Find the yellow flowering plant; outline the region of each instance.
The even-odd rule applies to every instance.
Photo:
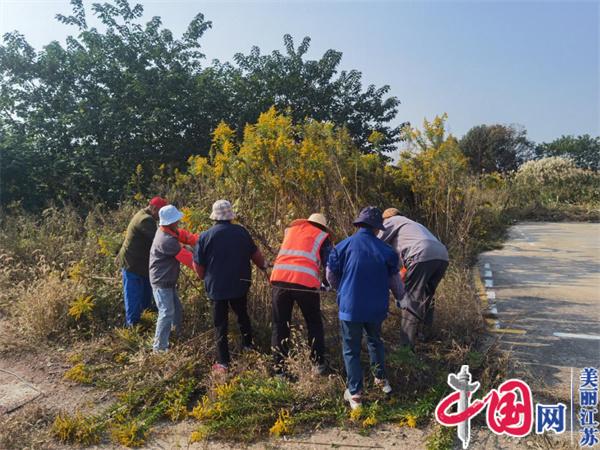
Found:
[[[78,297],[78,298],[73,301],[68,311],[69,316],[73,317],[75,320],[79,321],[83,317],[90,317],[95,305],[92,295]]]
[[[280,409],[277,419],[274,424],[269,430],[270,434],[276,437],[279,437],[283,435],[291,434],[293,430],[293,420],[290,416],[289,410],[285,409]]]

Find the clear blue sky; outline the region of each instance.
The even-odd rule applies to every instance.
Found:
[[[397,122],[408,120],[415,125],[442,112],[448,112],[450,132],[460,137],[473,125],[484,123],[516,123],[526,127],[531,138],[538,142],[551,140],[563,134],[600,134],[599,49],[600,2],[595,2],[441,1],[435,2],[373,1],[369,2],[317,1],[292,2],[174,1],[141,1],[145,8],[144,22],[155,14],[161,16],[165,26],[179,36],[198,11],[214,23],[201,42],[208,61],[212,59],[229,60],[237,52],[248,52],[252,45],[258,45],[264,53],[283,48],[282,35],[289,32],[298,44],[305,34],[313,38],[309,58],[318,58],[329,47],[343,52],[342,68],[361,70],[365,83],[390,84],[392,93],[401,100]],[[61,40],[75,30],[58,23],[53,17],[57,12],[70,13],[68,0],[0,0],[0,31],[20,30],[37,49],[54,39]]]

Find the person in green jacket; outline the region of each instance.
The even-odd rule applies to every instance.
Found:
[[[126,236],[117,257],[117,261],[121,267],[124,295],[126,326],[132,326],[139,323],[143,310],[153,308],[153,297],[149,274],[149,262],[151,245],[157,230],[158,211],[169,203],[161,197],[153,197],[147,207],[137,212],[130,221],[126,232]]]

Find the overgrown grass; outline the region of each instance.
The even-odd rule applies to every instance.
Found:
[[[432,433],[428,437],[426,441],[426,450],[449,450],[453,448],[453,445],[456,439],[455,436],[455,430],[452,428],[443,427],[440,425],[435,425]]]
[[[335,293],[322,294],[322,309],[332,375],[324,379],[312,374],[298,310],[293,318],[294,339],[288,365],[295,382],[270,378],[271,289],[263,274],[255,274],[248,299],[258,353],[239,353],[239,335],[232,325],[230,336],[235,364],[226,378],[214,378],[208,373],[215,354],[209,302],[202,285],[191,272],[183,268],[178,287],[184,310],[184,330],[172,343],[171,351],[163,356],[150,353],[156,315],[146,312],[139,327],[122,329],[124,323],[120,277],[112,259],[129,220],[140,204],[128,203],[111,212],[98,207],[83,218],[69,208],[49,208],[39,218],[14,209],[0,223],[0,313],[3,318],[0,352],[21,348],[49,352],[66,347],[71,368],[65,371],[65,382],[81,383],[112,391],[111,404],[99,410],[75,404],[54,413],[53,435],[63,442],[87,444],[107,439],[126,446],[139,446],[151,437],[152,427],[159,420],[181,420],[192,412],[199,424],[191,440],[218,439],[249,441],[270,435],[281,436],[323,425],[338,424],[367,434],[377,423],[394,423],[409,427],[426,425],[438,400],[446,390],[446,376],[468,362],[475,377],[485,385],[493,385],[500,377],[493,350],[482,351],[479,338],[483,325],[479,301],[468,269],[478,251],[498,241],[510,221],[511,187],[501,176],[478,177],[471,174],[452,137],[445,136],[443,127],[425,132],[437,138],[393,167],[375,155],[364,155],[354,148],[346,133],[321,123],[292,124],[288,117],[271,110],[245,132],[243,142],[234,141],[236,135],[223,124],[216,133],[210,158],[193,157],[188,171],[162,176],[153,191],[163,193],[185,209],[184,225],[194,231],[207,229],[209,204],[220,197],[232,200],[241,220],[270,260],[275,258],[285,224],[318,210],[327,213],[336,242],[353,232],[351,220],[362,205],[399,206],[407,215],[421,220],[444,239],[451,252],[451,265],[437,292],[434,342],[418,347],[418,356],[398,350],[400,311],[393,304],[383,329],[388,377],[396,391],[389,399],[374,388],[371,374],[366,373],[366,407],[351,416],[342,399],[344,379]],[[447,431],[431,440],[443,445]],[[368,367],[365,350],[363,367]]]
[[[386,347],[389,378],[397,391],[388,399],[372,385],[372,376],[366,372],[366,401],[364,410],[352,417],[342,399],[344,380],[335,294],[327,293],[322,295],[322,308],[332,375],[326,378],[316,376],[310,369],[302,319],[296,310],[293,321],[294,337],[289,366],[295,382],[270,378],[270,287],[264,278],[256,277],[251,290],[249,309],[254,326],[258,352],[240,355],[238,331],[233,326],[230,335],[235,364],[226,379],[216,379],[207,374],[215,351],[208,303],[201,284],[184,268],[179,287],[184,306],[184,333],[172,342],[172,351],[164,356],[151,354],[151,343],[157,315],[146,311],[138,328],[122,328],[123,318],[119,278],[115,274],[112,258],[104,252],[97,238],[126,227],[126,217],[121,211],[85,220],[86,231],[71,237],[80,246],[76,253],[60,253],[52,244],[45,255],[43,245],[32,251],[33,244],[19,241],[12,245],[7,234],[1,240],[4,254],[15,261],[11,269],[0,271],[0,283],[9,290],[3,294],[2,309],[11,319],[3,322],[3,328],[11,331],[2,342],[6,349],[21,345],[52,351],[59,346],[68,348],[70,368],[65,371],[65,382],[80,383],[110,390],[115,398],[101,410],[80,405],[55,410],[51,430],[54,438],[67,443],[89,444],[109,439],[120,445],[139,446],[151,438],[153,425],[159,420],[181,420],[194,411],[199,425],[191,440],[222,439],[245,442],[269,436],[283,436],[326,425],[340,425],[366,434],[379,423],[393,423],[403,426],[426,426],[437,402],[444,392],[446,374],[457,369],[477,345],[477,330],[481,328],[478,301],[464,265],[452,264],[439,290],[435,327],[438,331],[432,344],[421,346],[418,357],[397,351],[400,311],[392,304],[383,332]],[[53,240],[55,215],[48,213],[50,224],[38,226],[44,239]],[[34,227],[20,217],[19,227],[28,231]],[[61,239],[66,249],[77,247]]]
[[[78,346],[68,358],[73,367],[65,373],[70,380],[112,389],[117,395],[117,400],[102,411],[59,413],[53,427],[53,434],[62,441],[83,444],[108,437],[116,443],[129,446],[141,446],[150,436],[152,425],[158,420],[180,420],[189,416],[198,421],[198,427],[190,437],[192,441],[220,439],[248,442],[264,437],[289,435],[322,426],[337,425],[365,433],[379,423],[393,423],[399,426],[420,427],[428,424],[437,402],[448,391],[445,382],[448,371],[454,371],[466,361],[479,379],[485,376],[486,355],[474,350],[475,343],[439,342],[421,346],[418,355],[396,349],[398,315],[393,313],[383,332],[388,350],[386,360],[388,373],[396,392],[388,398],[374,386],[371,374],[366,374],[365,408],[351,414],[341,397],[344,387],[343,368],[337,345],[330,347],[332,374],[327,377],[316,376],[307,362],[309,351],[297,331],[288,365],[293,381],[270,377],[270,358],[258,352],[237,354],[230,372],[225,376],[207,375],[213,343],[209,332],[175,345],[168,355],[155,355],[149,352],[152,328],[115,329],[112,335]],[[330,342],[337,337],[328,333]]]

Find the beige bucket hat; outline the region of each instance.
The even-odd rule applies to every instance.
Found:
[[[235,214],[233,210],[232,206],[230,202],[222,199],[215,202],[212,207],[212,212],[210,216],[210,220],[221,221],[230,221],[235,218]]]
[[[320,225],[326,228],[328,228],[327,221],[324,215],[319,213],[314,213],[307,219],[309,222]]]
[[[400,215],[400,211],[396,208],[387,208],[383,213],[383,219],[386,219],[395,216]]]

